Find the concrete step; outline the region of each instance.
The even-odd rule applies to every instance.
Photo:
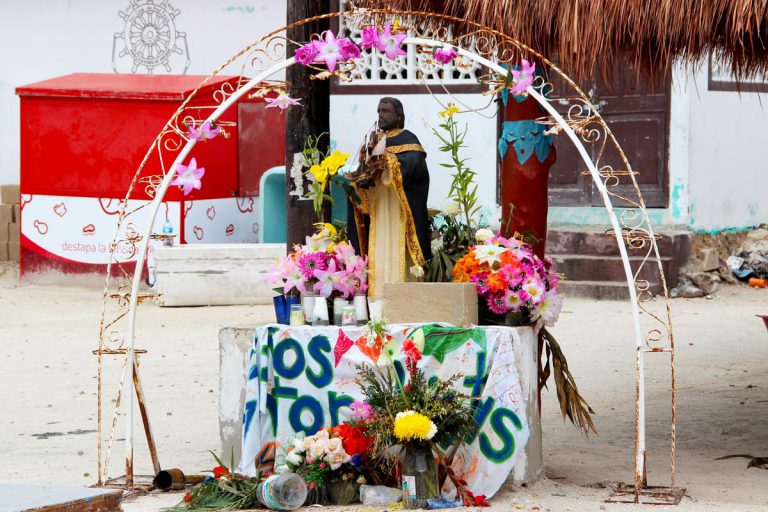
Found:
[[[612,282],[625,282],[626,277],[622,260],[619,256],[600,256],[580,254],[553,254],[552,257],[555,263],[556,272],[565,275],[568,280],[579,281]],[[653,282],[661,282],[656,260],[649,258],[643,266],[638,277]],[[672,257],[661,257],[662,267],[668,280],[678,271],[674,267]],[[630,258],[630,263],[634,274],[644,261],[643,257],[635,256]]]
[[[620,256],[616,237],[604,234],[609,227],[590,228],[568,227],[555,227],[548,229],[546,243],[546,253],[551,255],[558,254],[583,254],[599,256]],[[687,261],[693,235],[688,231],[676,230],[660,230],[654,234],[662,236],[657,242],[661,256],[671,256],[682,255]],[[640,256],[648,252],[649,246],[639,249],[634,249],[627,247],[629,256]]]
[[[598,281],[581,281],[561,280],[558,285],[559,293],[567,299],[569,297],[586,297],[601,300],[629,300],[629,289],[627,283]],[[657,294],[661,291],[661,286],[657,283],[651,283],[651,289],[652,293]]]

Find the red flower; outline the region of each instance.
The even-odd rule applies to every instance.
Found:
[[[412,339],[406,339],[401,348],[408,358],[414,361],[419,361],[422,357],[421,351],[416,346]]]
[[[222,466],[218,466],[213,469],[213,472],[214,478],[218,479],[223,476],[228,476],[230,473],[228,468]]]
[[[464,491],[464,505],[468,507],[470,506],[489,507],[490,505],[487,501],[485,495],[478,495],[476,496],[468,489]]]
[[[188,491],[183,497],[183,501],[187,503],[191,502],[192,497],[190,493]]]

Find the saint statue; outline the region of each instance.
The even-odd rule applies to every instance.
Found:
[[[358,169],[349,176],[353,189],[348,210],[348,236],[355,249],[369,257],[368,295],[381,296],[384,282],[403,282],[422,276],[425,260],[430,258],[430,234],[427,207],[429,176],[426,161],[426,153],[413,133],[404,129],[405,118],[402,104],[397,98],[383,97],[378,104],[378,129],[369,134],[360,152]]]

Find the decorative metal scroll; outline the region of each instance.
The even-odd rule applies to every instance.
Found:
[[[125,199],[118,210],[117,234],[110,248],[110,258],[106,277],[97,353],[99,360],[99,484],[107,480],[108,464],[123,385],[132,393],[133,379],[126,377],[126,371],[134,375],[134,364],[127,364],[140,352],[136,347],[135,317],[138,304],[152,296],[141,291],[142,270],[148,247],[162,239],[162,235],[152,233],[150,222],[144,232],[139,232],[134,222],[137,212],[147,209],[154,220],[177,163],[183,163],[196,141],[189,139],[189,127],[199,127],[207,121],[214,121],[239,98],[287,90],[287,83],[266,81],[272,74],[292,64],[293,51],[301,45],[284,37],[287,28],[343,15],[343,29],[354,36],[360,28],[372,24],[399,23],[411,36],[405,40],[410,56],[429,66],[433,47],[444,45],[456,46],[460,54],[455,69],[417,74],[420,84],[429,81],[442,85],[458,76],[482,84],[493,98],[509,86],[507,70],[524,58],[545,68],[544,78],[540,77],[525,92],[536,99],[548,115],[538,120],[550,135],[567,136],[573,142],[604,201],[613,227],[606,234],[615,238],[624,263],[635,325],[634,333],[637,349],[637,374],[634,501],[638,503],[645,484],[645,437],[644,356],[648,353],[669,353],[671,369],[671,487],[675,486],[675,393],[674,342],[667,287],[658,246],[659,237],[655,234],[639,188],[637,177],[611,130],[585,93],[554,64],[532,49],[508,36],[466,20],[435,13],[360,8],[306,19],[268,34],[234,56],[205,79],[194,93],[185,100],[154,141],[134,176]],[[105,458],[102,453],[102,358],[114,354],[124,357],[126,362],[120,384]],[[356,61],[344,63],[332,74],[318,66],[315,79],[334,78],[342,82],[382,80],[391,74],[395,79],[410,80],[415,78],[396,64],[390,71],[382,70],[368,51]],[[189,103],[210,80],[224,71],[241,77],[237,82],[225,82],[213,95],[213,104],[201,107]],[[132,447],[130,414],[127,414],[126,485],[132,487]],[[657,294],[662,297],[667,308],[664,315],[653,314],[644,303]],[[146,176],[144,171],[149,159],[159,159],[162,175]],[[153,202],[133,205],[136,188],[141,186]],[[221,123],[226,135],[233,135],[238,127]],[[461,35],[454,37],[449,27],[462,24]],[[618,212],[614,209],[614,201],[624,208]],[[138,269],[130,268],[138,260]]]

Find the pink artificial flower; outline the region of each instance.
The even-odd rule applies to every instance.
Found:
[[[402,47],[403,40],[406,38],[406,33],[392,34],[389,22],[383,32],[379,36],[377,47],[378,50],[385,53],[386,57],[391,60],[395,60],[399,56],[407,53]]]
[[[308,279],[315,278],[315,270],[325,270],[327,267],[327,261],[324,253],[316,252],[304,254],[298,259],[298,267],[305,278]]]
[[[347,269],[354,269],[358,263],[360,257],[354,253],[355,251],[353,246],[347,243],[340,243],[335,246],[334,250],[337,261],[340,265]]]
[[[318,53],[313,43],[308,43],[296,50],[295,55],[295,61],[298,63],[306,66],[313,62]]]
[[[353,401],[349,407],[351,408],[353,417],[357,419],[368,420],[373,418],[374,414],[373,409],[371,405],[363,401]]]
[[[434,50],[433,57],[440,63],[445,65],[453,61],[453,60],[458,54],[457,50],[453,47],[448,47],[448,49],[444,49],[441,47],[439,47]]]
[[[515,83],[511,91],[512,94],[519,95],[526,93],[527,88],[532,85],[534,79],[535,67],[535,62],[532,66],[527,60],[522,59],[521,64],[521,69],[517,70],[513,69],[511,70]]]
[[[337,62],[345,60],[345,54],[342,53],[342,45],[336,38],[332,31],[328,29],[325,33],[324,39],[316,40],[312,42],[312,43],[316,52],[317,52],[313,62],[324,62],[331,73],[335,70]]]
[[[364,49],[369,49],[378,46],[379,34],[376,26],[371,25],[367,27],[362,30],[361,35],[360,46]]]
[[[290,106],[300,105],[300,99],[290,98],[285,92],[281,92],[277,97],[272,98],[266,97],[264,102],[268,103],[267,108],[273,108],[278,107],[282,110],[286,109]]]
[[[314,272],[314,276],[319,281],[313,285],[313,290],[324,297],[330,297],[334,288],[336,269],[336,263],[334,259],[331,259],[326,269],[316,269]]]
[[[504,314],[509,310],[506,305],[504,295],[502,294],[489,294],[487,298],[487,302],[488,306],[491,311],[496,314]]]
[[[188,195],[193,189],[201,190],[201,179],[205,172],[205,168],[198,168],[197,166],[196,159],[193,157],[188,165],[177,164],[176,169],[176,176],[170,184],[172,186],[181,186],[184,196]]]
[[[514,292],[510,290],[504,294],[504,299],[505,305],[510,311],[517,312],[524,307],[525,303],[531,297],[524,291]]]
[[[480,295],[485,295],[489,291],[486,283],[488,276],[488,272],[479,272],[474,274],[470,277],[470,281],[476,285],[477,293]]]
[[[342,60],[347,60],[356,58],[360,57],[360,48],[347,38],[339,38],[338,41],[341,48],[342,54],[345,58]]]
[[[529,277],[523,284],[522,288],[530,297],[531,302],[535,305],[537,305],[542,301],[544,292],[544,288],[541,282],[537,278],[533,277]]]
[[[283,278],[285,280],[284,289],[284,294],[288,294],[294,288],[298,290],[302,294],[306,293],[304,276],[299,269],[297,264],[291,260],[291,261],[286,270],[286,272]]]
[[[190,125],[189,128],[188,137],[190,140],[201,141],[215,138],[219,134],[221,127],[217,126],[213,127],[211,121],[205,121],[198,130],[194,125],[195,124]]]

